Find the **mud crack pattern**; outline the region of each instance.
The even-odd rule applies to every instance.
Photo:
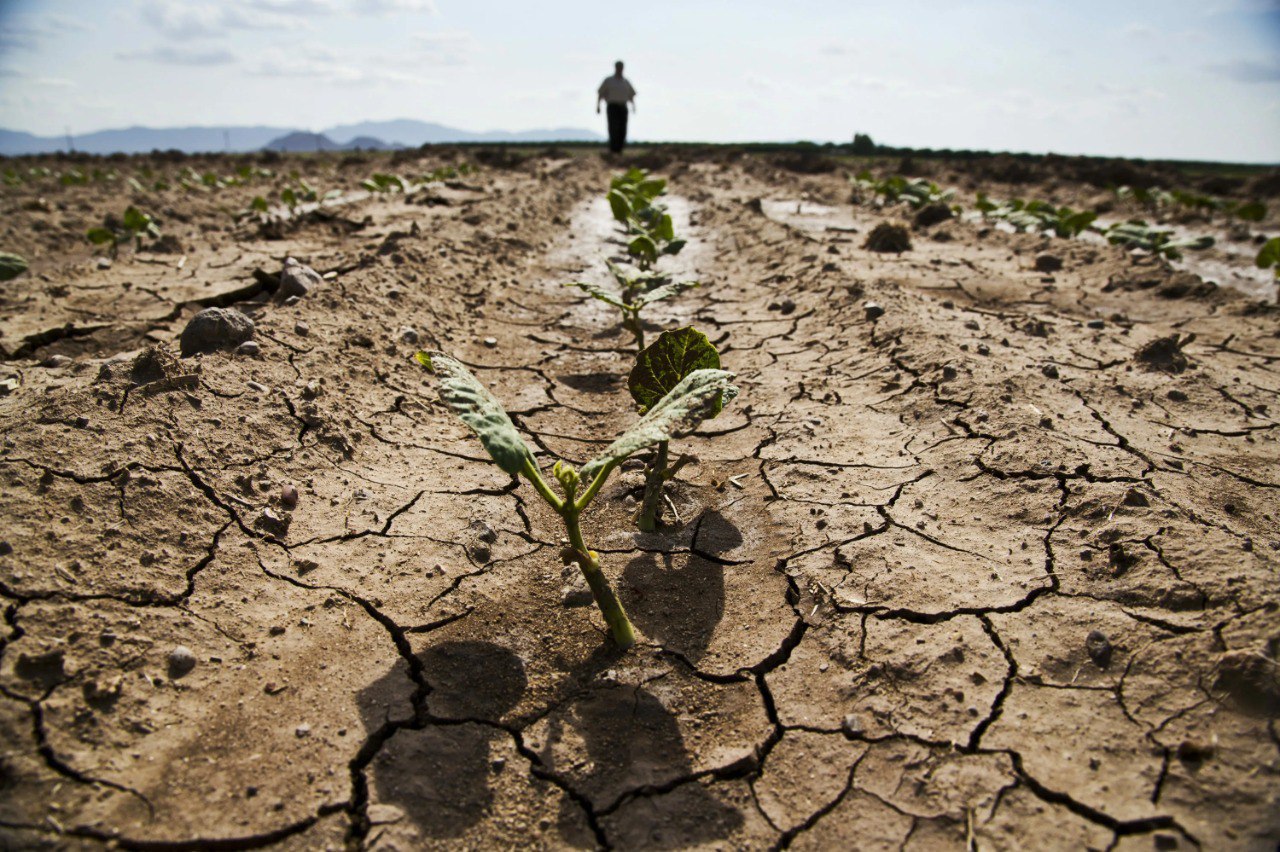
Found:
[[[569,278],[605,276],[602,259],[620,250],[599,193],[610,173],[592,156],[507,163],[435,193],[430,204],[369,200],[345,215],[360,227],[310,223],[273,242],[239,233],[232,250],[199,233],[216,211],[196,206],[184,266],[121,263],[106,273],[56,246],[46,271],[68,281],[69,298],[37,293],[1,305],[6,341],[54,328],[9,362],[22,384],[0,402],[3,541],[0,558],[0,833],[13,848],[450,848],[1271,849],[1280,837],[1280,709],[1278,328],[1276,310],[1225,290],[1121,285],[1175,274],[1102,246],[1055,243],[952,221],[899,257],[872,254],[853,235],[877,224],[872,211],[849,206],[842,176],[777,173],[761,160],[697,159],[671,164],[672,208],[692,243],[677,263],[705,285],[651,311],[655,329],[697,324],[740,378],[741,399],[678,448],[697,457],[673,486],[667,527],[648,535],[632,528],[639,473],[626,472],[605,487],[588,532],[643,638],[631,653],[612,652],[594,609],[566,607],[557,518],[500,472],[436,399],[411,354],[418,344],[452,351],[492,388],[542,457],[584,462],[630,421],[627,337],[604,308],[558,285]],[[144,341],[171,342],[200,303],[247,309],[258,323],[259,356],[203,355],[195,380],[150,394],[130,386],[127,364]],[[287,252],[337,276],[293,306],[266,301],[252,273]],[[1194,332],[1185,373],[1146,370],[1133,357],[1145,342]],[[833,228],[786,216],[798,197],[825,201],[852,218]],[[1049,282],[1031,261],[1051,246],[1065,265]],[[188,674],[169,662],[179,644],[198,659]],[[70,366],[38,366],[52,352],[73,355]]]

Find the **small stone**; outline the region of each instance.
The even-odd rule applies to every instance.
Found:
[[[1052,364],[1048,364],[1041,368],[1042,375],[1048,378],[1054,379],[1058,379],[1060,376],[1058,368]]]
[[[398,823],[406,817],[403,810],[396,805],[381,803],[369,805],[366,812],[370,825],[384,825]]]
[[[185,646],[178,645],[168,654],[168,670],[170,678],[175,680],[184,676],[195,668],[197,660],[193,652]]]
[[[498,344],[497,339],[492,337],[487,337],[483,339],[483,344],[488,348],[496,348]]]
[[[248,340],[240,344],[235,350],[236,354],[244,356],[257,356],[260,352],[260,347],[258,343],[252,340]]]
[[[295,729],[295,736],[300,739],[310,736],[311,732],[311,726],[306,723],[298,725]]]
[[[1150,500],[1144,493],[1135,487],[1131,487],[1126,493],[1122,502],[1124,505],[1134,507],[1150,507]]]
[[[1107,636],[1097,629],[1090,631],[1085,640],[1086,653],[1098,668],[1105,669],[1109,666],[1113,652],[1113,647]]]
[[[66,355],[56,354],[48,357],[42,361],[41,365],[46,368],[55,369],[65,367],[72,363],[72,359]]]
[[[296,334],[303,336],[307,336],[309,333],[309,325],[304,321],[300,320],[295,323],[294,329]]]
[[[1105,321],[1096,319],[1087,322],[1087,327],[1091,329],[1101,329],[1105,328]]]
[[[420,341],[420,336],[417,330],[409,326],[405,326],[400,329],[398,333],[398,338],[401,342],[412,345],[416,345]]]
[[[88,418],[82,415],[77,417],[74,422],[76,427],[81,429],[85,429],[89,426],[90,422]]]
[[[863,303],[863,309],[867,320],[874,321],[885,314],[885,309],[880,305],[874,302],[868,301]]]
[[[269,635],[273,636],[277,636],[282,635],[286,632],[286,628],[282,625],[274,625],[269,628]]]
[[[470,555],[473,560],[481,564],[486,564],[491,560],[492,556],[490,548],[484,544],[475,544],[469,550]]]
[[[298,501],[298,493],[296,487],[290,484],[287,484],[282,487],[281,494],[281,503],[284,508],[290,510],[296,508]]]
[[[507,762],[505,758],[499,757],[493,759],[490,764],[492,769],[495,773],[502,772],[505,768]]]
[[[852,713],[844,716],[842,722],[841,727],[844,734],[849,737],[858,736],[862,731],[862,727],[857,715]]]
[[[246,387],[250,390],[259,393],[265,393],[269,391],[268,387],[258,382],[250,380],[246,383]]]
[[[497,533],[487,522],[480,520],[476,520],[469,525],[472,532],[479,541],[490,544],[496,542],[497,537]]]
[[[111,260],[109,258],[99,257],[96,262],[97,268],[101,270],[110,269],[113,265]]]
[[[233,308],[207,308],[196,314],[188,323],[180,336],[180,350],[183,357],[201,353],[234,348],[252,337],[255,329],[253,321],[243,313]]]
[[[1174,389],[1169,391],[1168,391],[1166,395],[1169,400],[1177,402],[1187,402],[1189,398],[1185,392]]]
[[[292,257],[287,257],[280,275],[276,298],[282,300],[292,297],[304,298],[311,290],[323,285],[323,277],[313,269],[300,263]]]
[[[13,553],[13,549],[11,545],[8,541],[0,541],[0,556],[5,556]]]
[[[573,608],[589,606],[593,603],[593,596],[589,589],[584,586],[578,587],[571,585],[562,586],[561,593],[562,605],[567,608]]]
[[[301,391],[302,397],[307,400],[313,400],[322,394],[322,388],[318,381],[313,379],[307,382],[303,387]]]

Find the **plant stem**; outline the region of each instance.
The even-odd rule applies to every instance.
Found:
[[[624,327],[632,333],[635,339],[637,351],[643,351],[645,347],[645,337],[641,321],[638,310],[632,310],[626,311],[626,316],[623,322]]]
[[[645,487],[641,509],[636,523],[641,531],[650,532],[656,530],[657,520],[663,485],[667,477],[668,447],[670,442],[662,441],[657,444],[656,450],[645,469]]]
[[[612,638],[620,648],[627,649],[636,643],[635,633],[622,605],[614,593],[600,566],[584,543],[578,521],[579,513],[572,504],[566,504],[562,514],[576,560],[592,592],[594,598],[609,628]]]

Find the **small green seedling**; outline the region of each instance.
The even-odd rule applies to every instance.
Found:
[[[696,281],[673,282],[668,278],[646,270],[635,272],[627,267],[610,264],[610,268],[621,287],[621,293],[613,293],[598,285],[587,282],[568,282],[562,286],[576,286],[596,299],[611,305],[621,311],[621,325],[634,336],[638,352],[646,347],[641,313],[648,305],[671,298],[698,285]]]
[[[1060,237],[1075,237],[1091,226],[1098,216],[1092,211],[1077,211],[1067,206],[1057,207],[1046,201],[1014,199],[1003,202],[995,202],[983,193],[979,193],[975,205],[985,218],[1007,221],[1018,232],[1032,231],[1037,233],[1049,231]]]
[[[154,239],[160,237],[161,233],[154,218],[133,206],[129,206],[119,221],[109,221],[105,226],[89,229],[85,237],[94,245],[109,245],[112,257],[117,256],[118,245],[132,241],[135,243],[135,250],[140,250],[144,236]]]
[[[1111,244],[1124,246],[1125,248],[1145,251],[1153,255],[1172,260],[1181,260],[1183,250],[1203,250],[1214,246],[1214,239],[1210,236],[1197,237],[1174,240],[1172,231],[1152,228],[1144,220],[1132,220],[1127,222],[1117,223],[1104,230],[1104,235]]]
[[[586,547],[579,519],[615,468],[632,455],[663,442],[688,434],[720,408],[723,400],[736,394],[732,373],[709,369],[695,370],[647,410],[643,417],[605,449],[603,453],[579,469],[558,460],[551,470],[563,493],[559,496],[543,478],[539,465],[502,406],[460,362],[440,352],[418,352],[415,359],[439,378],[440,399],[474,432],[497,465],[513,477],[525,476],[539,495],[562,519],[570,542],[561,554],[564,564],[578,563],[615,643],[624,650],[636,642],[633,627],[600,566],[598,554]]]
[[[371,192],[388,194],[397,192],[402,193],[411,193],[411,182],[398,175],[382,173],[376,173],[362,182],[359,186]]]
[[[5,282],[16,278],[28,269],[28,263],[26,259],[18,255],[6,252],[0,252],[0,282]]]
[[[1280,237],[1273,237],[1264,244],[1255,259],[1255,263],[1258,268],[1265,269],[1270,268],[1274,270],[1276,280],[1280,283]]]
[[[662,333],[655,342],[640,352],[628,379],[628,388],[642,415],[656,405],[688,376],[698,370],[719,370],[721,365],[719,353],[704,334],[690,326]],[[660,514],[664,487],[691,458],[683,455],[669,467],[669,442],[664,440],[657,443],[653,454],[646,464],[644,494],[636,519],[639,529],[647,532],[656,530]],[[736,394],[727,394],[706,418],[714,417]]]

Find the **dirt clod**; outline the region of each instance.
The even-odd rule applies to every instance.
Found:
[[[934,203],[922,207],[913,218],[913,225],[917,228],[926,228],[950,220],[954,215],[950,206],[944,203]]]
[[[1061,258],[1055,255],[1047,254],[1040,254],[1035,258],[1034,267],[1037,271],[1045,273],[1051,273],[1059,271],[1063,268],[1063,262]]]
[[[1182,349],[1196,338],[1195,333],[1184,335],[1176,333],[1149,341],[1138,349],[1134,356],[1135,361],[1148,370],[1177,374],[1186,371],[1192,364]]]
[[[906,225],[900,222],[887,221],[879,223],[869,234],[863,247],[873,252],[892,253],[902,253],[911,249],[909,231]]]
[[[1113,647],[1108,637],[1100,631],[1095,629],[1090,631],[1085,640],[1085,648],[1088,655],[1097,667],[1105,670],[1110,664],[1113,652]]]

